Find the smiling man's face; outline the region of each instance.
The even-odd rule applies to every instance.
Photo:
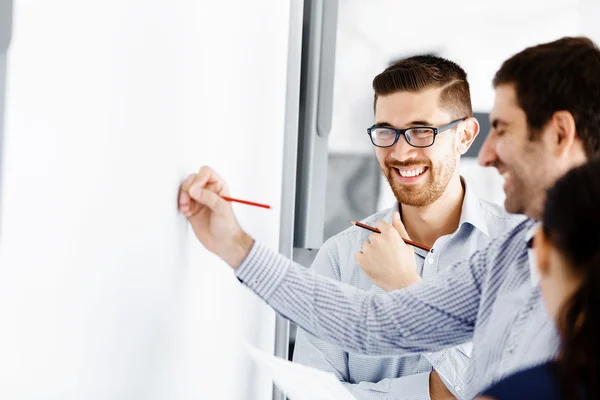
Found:
[[[459,126],[440,132],[437,136],[433,145],[425,148],[415,148],[408,144],[403,135],[394,146],[387,148],[376,148],[376,155],[381,168],[391,187],[397,200],[401,204],[418,207],[423,207],[431,204],[441,197],[454,174],[458,174],[457,167],[460,157],[460,153],[456,145],[457,141],[457,133]],[[454,120],[448,111],[438,106],[441,88],[431,88],[416,92],[401,91],[378,97],[375,109],[375,124],[401,129],[417,126],[427,126],[440,127]]]
[[[558,175],[556,162],[552,159],[551,152],[545,149],[543,140],[532,140],[525,113],[519,106],[513,85],[500,85],[496,89],[494,106],[490,114],[491,129],[479,153],[479,163],[483,166],[494,166],[504,178],[505,207],[508,212],[528,215],[532,217],[538,216],[543,208],[546,189],[552,185]]]

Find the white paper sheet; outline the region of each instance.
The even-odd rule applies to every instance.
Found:
[[[274,356],[258,349],[247,343],[243,343],[243,346],[254,361],[270,375],[274,382],[286,395],[291,400],[356,400],[333,374],[299,364],[290,362]]]

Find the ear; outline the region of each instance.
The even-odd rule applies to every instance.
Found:
[[[457,150],[461,155],[466,153],[474,141],[478,134],[480,129],[479,123],[477,119],[473,117],[469,117],[458,126],[463,125],[463,129],[458,131],[460,134],[459,140],[457,142]]]
[[[551,129],[548,136],[549,143],[555,156],[562,156],[570,151],[577,137],[576,126],[573,115],[568,111],[556,111],[551,118],[551,123],[554,129]]]
[[[534,247],[538,270],[541,277],[545,277],[549,274],[550,261],[549,263],[550,255],[550,244],[546,236],[543,231],[543,228],[540,226],[536,232],[534,238]]]

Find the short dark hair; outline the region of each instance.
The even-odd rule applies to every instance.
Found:
[[[373,82],[374,96],[374,109],[377,102],[378,97],[401,91],[415,92],[431,88],[442,88],[439,101],[439,106],[450,112],[453,118],[472,116],[472,108],[469,85],[466,72],[457,64],[441,57],[430,55],[417,55],[396,62],[374,78]]]
[[[506,60],[496,74],[493,83],[494,88],[506,84],[514,84],[519,105],[525,112],[530,130],[530,136],[532,140],[536,138],[555,112],[564,110],[570,112],[574,118],[578,135],[583,142],[587,157],[591,158],[599,153],[600,135],[600,49],[587,37],[565,37],[555,41],[527,48]]]

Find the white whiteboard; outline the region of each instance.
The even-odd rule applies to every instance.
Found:
[[[275,315],[237,282],[232,272],[199,246],[176,210],[177,186],[186,174],[205,164],[212,165],[229,181],[232,195],[273,205],[270,211],[235,205],[242,226],[273,248],[278,248],[283,149],[283,136],[289,15],[290,1],[105,0],[98,2],[75,0],[19,0],[15,1],[14,34],[8,58],[0,259],[0,399],[265,399],[271,396],[271,382],[236,350],[240,337],[266,351],[273,351]]]

